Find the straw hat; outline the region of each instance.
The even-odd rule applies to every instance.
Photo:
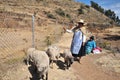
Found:
[[[81,19],[76,23],[80,23],[84,24],[84,20],[82,19]]]

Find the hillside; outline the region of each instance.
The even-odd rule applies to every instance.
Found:
[[[36,80],[36,75],[33,71],[31,67],[27,67],[24,63],[24,59],[26,58],[26,50],[28,47],[32,47],[34,45],[37,49],[41,50],[45,50],[45,49],[48,45],[55,44],[61,48],[63,50],[70,47],[71,40],[72,38],[72,34],[68,34],[63,32],[63,27],[67,27],[75,24],[80,18],[84,19],[87,24],[88,22],[87,26],[89,30],[88,34],[90,34],[95,35],[97,43],[98,41],[100,45],[100,47],[109,49],[110,50],[114,50],[109,53],[104,50],[104,48],[102,54],[98,55],[93,55],[93,54],[86,56],[81,60],[82,64],[75,62],[70,69],[71,70],[63,70],[64,66],[63,58],[61,57],[58,62],[60,63],[54,65],[55,69],[50,68],[49,75],[49,80],[86,80],[118,80],[120,79],[119,75],[120,71],[120,58],[119,54],[115,54],[117,50],[115,49],[119,48],[118,44],[116,44],[120,42],[120,28],[118,27],[111,28],[111,24],[112,20],[107,17],[103,14],[97,11],[91,7],[82,3],[78,3],[73,1],[74,0],[0,0],[0,80]],[[33,22],[32,18],[33,14],[35,17]],[[89,76],[85,77],[87,73]],[[104,29],[108,27],[110,28],[106,29]],[[91,73],[94,72],[93,74]]]
[[[80,18],[84,19],[87,24],[88,22],[88,28],[90,31],[91,32],[101,32],[98,30],[104,30],[104,28],[108,27],[112,27],[110,26],[111,21],[110,19],[101,13],[97,11],[91,7],[87,5],[80,3],[75,2],[71,0],[0,0],[0,31],[2,40],[1,41],[1,46],[0,50],[2,50],[0,53],[1,56],[2,54],[1,58],[8,56],[13,55],[11,54],[16,53],[20,50],[23,50],[33,45],[33,44],[39,49],[44,49],[45,46],[51,44],[56,43],[54,42],[59,41],[61,35],[62,36],[63,34],[62,26],[63,28],[63,26],[67,27],[75,24]],[[32,32],[34,32],[35,38],[33,43],[33,37]],[[32,21],[32,16],[34,15],[34,25]],[[35,28],[32,28],[33,26],[33,24]]]
[[[109,24],[111,21],[111,20],[101,13],[97,11],[91,7],[87,5],[81,3],[77,3],[71,0],[1,0],[0,3],[0,17],[3,21],[4,18],[8,18],[8,17],[12,19],[14,21],[18,20],[17,21],[16,23],[22,21],[24,23],[26,22],[27,24],[26,20],[31,20],[31,16],[35,13],[36,13],[36,22],[37,26],[45,25],[50,23],[53,22],[55,23],[56,21],[60,23],[64,23],[69,24],[69,22],[75,22],[79,20],[80,18],[84,19],[87,23],[105,23]]]

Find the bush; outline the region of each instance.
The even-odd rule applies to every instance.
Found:
[[[49,13],[47,15],[48,18],[56,19],[56,18],[53,14]]]
[[[105,49],[110,50],[111,48],[111,43],[108,42],[103,40],[99,40],[97,41],[96,41],[98,46]]]
[[[63,17],[65,16],[65,12],[60,8],[59,8],[56,10],[54,11],[59,15]]]
[[[40,1],[44,1],[42,0],[37,0],[35,1],[39,3]]]
[[[68,14],[66,14],[66,17],[70,19],[71,19],[71,16]]]
[[[46,39],[44,40],[47,46],[51,45],[52,43],[51,39],[50,41],[50,36],[46,36]]]
[[[78,14],[84,14],[84,13],[83,9],[78,9]]]
[[[85,5],[86,8],[90,8],[90,6],[89,5]]]
[[[47,16],[49,18],[56,19],[56,17],[52,14],[49,12],[44,11],[44,12]]]

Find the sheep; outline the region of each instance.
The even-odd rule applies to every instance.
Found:
[[[54,45],[52,45],[48,47],[46,52],[48,55],[50,59],[50,64],[52,65],[51,68],[53,68],[53,62],[56,61],[56,63],[59,57],[60,59],[60,51],[58,47]]]
[[[63,53],[64,61],[65,65],[65,69],[69,69],[69,68],[73,62],[74,61],[74,57],[72,55],[70,50],[69,49],[65,49]]]
[[[40,80],[43,79],[44,79],[44,75],[46,75],[46,80],[48,80],[48,76],[49,64],[49,58],[45,51],[36,50],[36,48],[34,51],[34,48],[32,52],[32,48],[28,49],[29,54],[28,52],[29,57],[27,58],[31,58],[27,60],[32,60],[33,63],[37,69],[37,72],[39,76]]]
[[[33,50],[34,52],[35,48],[29,48],[27,51],[27,56],[26,63],[29,67],[30,65],[29,66],[30,62],[29,64],[30,61],[33,62],[32,58],[33,60]]]
[[[44,78],[44,74],[46,74],[46,80],[48,80],[48,76],[49,62],[49,58],[45,51],[41,51],[35,50],[33,54],[36,54],[35,58],[34,61],[35,59],[35,64],[37,68],[38,73],[40,78],[43,79]]]

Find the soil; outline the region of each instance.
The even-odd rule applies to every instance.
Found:
[[[54,64],[54,68],[52,69],[51,67],[49,70],[49,80],[120,80],[120,54],[117,54],[115,55],[110,51],[102,49],[104,50],[100,53],[102,54],[93,54],[87,55],[81,58],[81,63],[79,63],[76,61],[73,63],[69,70],[64,70],[64,61],[62,57],[60,58],[59,59],[57,64]],[[23,59],[19,61],[17,62],[19,63],[9,64],[5,64],[0,65],[0,80],[33,80],[37,80],[36,76],[36,72],[34,71],[32,67],[28,67],[23,61]],[[54,44],[61,48],[61,53],[65,48],[69,48],[70,46],[71,41],[72,37],[73,34],[67,33],[65,33],[61,38],[58,43]],[[23,53],[22,50],[21,53]]]

